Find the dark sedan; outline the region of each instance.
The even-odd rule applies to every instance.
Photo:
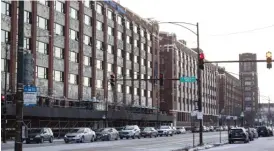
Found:
[[[149,138],[156,137],[158,136],[158,132],[155,128],[151,127],[145,127],[141,132],[141,136],[146,138],[147,137],[151,137]]]
[[[257,133],[258,131],[259,137],[263,136],[261,137],[266,137],[270,136],[270,132],[266,126],[261,126],[257,128]]]
[[[119,136],[119,132],[114,128],[101,128],[103,129],[99,129],[95,131],[96,135],[96,140],[108,141],[113,140],[118,140]]]

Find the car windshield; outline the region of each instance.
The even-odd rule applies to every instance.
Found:
[[[266,130],[266,127],[258,127],[258,130]]]
[[[29,133],[40,133],[41,131],[41,129],[31,129],[30,128]]]
[[[231,129],[231,132],[234,133],[240,133],[244,131],[241,129]]]
[[[161,126],[160,129],[169,129],[169,126]]]
[[[78,129],[73,129],[72,128],[71,133],[83,133],[84,131],[84,129],[82,128]]]
[[[126,126],[124,130],[133,130],[134,128],[134,126]]]
[[[115,129],[117,130],[120,131],[118,130],[123,130],[125,128],[123,127],[119,127]]]
[[[146,127],[145,129],[144,127],[144,131],[151,131],[151,128],[150,127]]]

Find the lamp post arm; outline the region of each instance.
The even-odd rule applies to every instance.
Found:
[[[189,23],[181,22],[158,22],[158,24],[162,24],[167,23],[179,26],[184,28],[188,30],[197,36],[197,33],[192,30],[189,28],[183,25],[180,24],[186,24],[190,25],[197,26],[197,25]]]

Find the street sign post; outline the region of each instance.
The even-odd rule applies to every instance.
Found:
[[[194,77],[180,77],[180,82],[196,82],[197,78],[193,76]]]
[[[37,87],[35,86],[24,86],[24,90],[23,95],[24,105],[27,106],[35,106],[37,103]]]

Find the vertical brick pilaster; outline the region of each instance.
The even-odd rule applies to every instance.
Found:
[[[84,22],[83,20],[84,10],[84,5],[82,1],[79,1],[79,61],[80,59],[79,66],[79,72],[78,79],[79,77],[78,90],[78,98],[80,101],[83,97],[83,43],[84,39],[82,38],[84,38],[83,34],[84,24],[83,26]]]
[[[11,32],[10,55],[10,74],[9,85],[12,93],[15,93],[16,91],[16,62],[17,50],[16,52],[17,46],[17,42],[16,42],[18,22],[17,9],[18,2],[16,1],[12,1],[11,10],[12,10],[11,23],[12,21],[11,28]]]
[[[96,8],[96,1],[91,1],[93,7],[92,10],[92,17],[93,21],[91,22],[93,22],[92,29],[92,44],[93,44],[92,48],[91,52],[92,50],[92,89],[91,96],[94,97],[96,96],[96,63],[97,65],[96,56],[96,45],[97,41],[96,40],[97,24],[96,13],[97,15]]]
[[[103,14],[104,12],[104,28],[103,26],[104,33],[103,37],[104,41],[103,45],[104,49],[103,62],[103,79],[104,95],[104,99],[107,98],[108,92],[108,76],[109,76],[107,71],[108,57],[107,59],[108,54],[107,56],[108,50],[107,52],[108,46],[108,27],[107,20],[108,22],[107,17],[107,9],[106,4],[103,9],[104,10]]]
[[[33,1],[31,2],[32,6],[32,19],[31,34],[31,53],[33,54],[34,62],[34,74],[35,72],[33,79],[34,79],[34,83],[32,84],[36,85],[36,71],[37,73],[36,68],[36,49],[37,33],[37,1]]]
[[[141,25],[139,28],[137,26],[138,30],[138,35],[139,33],[138,37],[139,35],[138,45],[137,43],[139,50],[139,59],[138,57],[139,63],[139,74],[138,72],[139,77],[138,75],[139,81],[139,102],[140,106],[142,102],[141,90],[142,92],[141,84],[142,86],[141,73],[142,75],[141,69],[142,65],[141,64],[141,57],[142,59],[141,54],[142,53],[141,50],[142,52],[141,47],[141,37],[140,33],[141,29]]]
[[[123,100],[125,104],[128,103],[127,100],[126,94],[127,96],[126,89],[126,80],[124,79],[130,75],[126,75],[127,65],[126,66],[127,61],[126,57],[127,49],[127,43],[126,39],[127,37],[126,30],[127,32],[126,27],[126,22],[125,18],[122,18],[123,28],[123,32],[122,36],[123,40],[123,49],[122,53],[123,59],[123,73],[125,77],[123,79],[123,83],[124,83],[122,88],[123,90],[122,89],[123,93]],[[131,78],[133,78],[132,76]]]
[[[147,38],[145,38],[146,40],[145,48],[146,58],[145,56],[146,63],[145,61],[146,69],[146,73],[145,71],[146,77],[145,77],[147,80],[148,73],[148,66],[147,68],[148,64],[147,66],[148,60],[148,42]],[[145,81],[146,85],[146,93],[145,91],[146,99],[146,106],[148,106],[148,87],[149,81],[148,80]],[[146,34],[144,34],[146,37],[148,32],[147,29],[144,29],[144,33]]]
[[[118,47],[117,45],[118,41],[117,34],[118,34],[117,27],[117,20],[115,17],[114,22],[114,49],[113,53],[114,57],[114,73],[116,78],[118,78],[117,75],[118,77],[117,72],[117,51]],[[114,98],[114,101],[118,101],[118,92],[117,81],[115,81],[116,89],[116,98]],[[122,101],[124,101],[123,99]],[[115,16],[116,18],[116,15]],[[122,74],[123,76],[123,73]]]
[[[155,55],[154,57],[155,53],[155,38],[156,40],[154,32],[156,31],[155,26],[156,25],[152,24],[152,29],[151,36],[150,40],[151,38],[151,43],[152,47],[151,45],[152,57],[152,79],[155,79]],[[153,80],[152,81],[152,100],[153,106],[158,107],[157,105],[156,94],[155,87],[156,89],[155,82],[157,81]]]
[[[55,36],[54,31],[54,1],[49,1],[50,12],[49,27],[49,35],[52,35],[49,38],[49,52],[48,52],[49,57],[48,66],[49,64],[48,73],[48,91],[49,95],[52,95],[53,93],[53,68],[54,62],[53,64],[54,60],[54,34]]]
[[[69,48],[69,41],[70,37],[69,36],[70,20],[70,1],[66,1],[65,4],[65,40],[64,44],[65,42],[64,59],[64,65],[65,63],[64,70],[64,95],[67,99],[68,95],[68,88],[69,72],[69,57],[70,53]]]
[[[132,36],[130,40],[131,42],[131,50],[130,57],[132,61],[132,65],[131,63],[132,68],[131,72],[132,76],[130,76],[134,79],[135,79],[134,76],[134,71],[135,73],[134,68],[135,70],[134,65],[134,32],[135,31],[131,30]],[[135,101],[134,94],[134,80],[131,81],[132,84],[131,91],[132,89],[131,93],[132,91],[131,95],[132,95],[130,104],[134,103],[136,103],[131,101]],[[130,29],[133,29],[134,24],[132,23],[130,23]]]

